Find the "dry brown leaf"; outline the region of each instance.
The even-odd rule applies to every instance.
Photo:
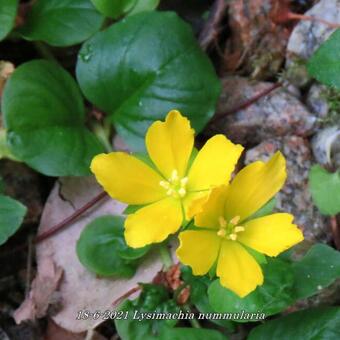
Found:
[[[51,257],[47,256],[42,258],[40,264],[40,269],[35,279],[33,280],[31,290],[28,296],[19,308],[14,313],[14,319],[19,324],[20,322],[28,319],[31,320],[42,317],[46,314],[49,306],[56,302],[57,295],[55,293],[62,277],[63,271],[60,267],[56,266]]]
[[[104,311],[113,308],[111,303],[136,286],[140,282],[151,282],[153,278],[162,267],[162,263],[159,257],[152,253],[144,260],[133,278],[129,279],[118,279],[99,278],[85,269],[78,260],[75,250],[76,243],[84,227],[95,218],[107,214],[121,214],[125,208],[124,204],[108,198],[95,206],[83,215],[73,224],[59,233],[37,245],[37,253],[38,273],[43,269],[42,265],[46,257],[52,257],[54,262],[65,271],[59,288],[62,301],[62,308],[59,313],[53,316],[53,320],[61,327],[75,333],[79,333],[95,327],[103,320],[75,320],[79,310]],[[39,233],[47,230],[53,225],[70,215],[98,194],[101,190],[92,177],[85,178],[62,178],[55,186],[48,199],[42,216]]]

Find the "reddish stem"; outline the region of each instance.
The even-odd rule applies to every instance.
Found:
[[[279,82],[272,85],[265,90],[256,95],[238,106],[235,107],[225,112],[214,117],[211,122],[215,123],[223,118],[227,115],[233,114],[243,109],[245,109],[253,104],[263,97],[267,96],[269,94],[276,89],[282,86],[282,83]]]
[[[137,286],[131,289],[127,292],[121,296],[112,303],[113,308],[114,307],[123,300],[127,298],[138,291],[141,290],[141,286]]]
[[[333,236],[333,238],[335,245],[338,250],[340,249],[340,227],[336,216],[331,216],[330,219],[331,228]]]
[[[47,231],[43,232],[35,238],[34,243],[38,243],[48,238],[57,233],[63,229],[78,218],[82,214],[93,206],[98,202],[104,198],[107,197],[107,193],[103,191],[95,197],[90,201],[80,208],[76,210],[73,214],[68,217],[47,230]]]

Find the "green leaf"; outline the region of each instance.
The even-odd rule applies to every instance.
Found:
[[[115,319],[115,325],[118,333],[123,340],[133,340],[156,339],[163,328],[169,329],[174,326],[178,321],[176,318],[175,320],[162,318],[156,319],[152,319],[152,313],[158,313],[165,316],[171,313],[179,313],[180,311],[174,300],[170,299],[169,291],[163,285],[143,284],[142,287],[142,292],[138,298],[132,301],[126,300],[119,308],[119,310],[124,311],[125,315],[129,316],[125,319]],[[146,318],[148,314],[150,318]]]
[[[90,0],[36,0],[28,14],[25,24],[19,31],[24,38],[28,40],[39,41],[43,41],[53,46],[68,46],[77,44],[89,38],[100,29],[105,18],[97,12]]]
[[[6,131],[0,127],[0,159],[5,158],[7,158],[13,160],[17,160],[12,153],[11,153],[7,144],[6,133]]]
[[[310,189],[312,196],[314,202],[322,214],[327,215],[334,215],[340,212],[340,170],[334,173],[330,173],[318,165],[314,165],[311,169],[309,175],[309,181]]]
[[[292,304],[294,300],[291,296],[292,292],[293,279],[293,275],[291,267],[289,264],[277,259],[269,259],[267,264],[263,266],[264,284],[245,297],[241,298],[230,290],[221,286],[219,280],[216,280],[209,286],[208,293],[210,304],[216,312],[225,313],[239,313],[242,311],[249,313],[256,313],[260,312],[266,314],[266,316],[272,315],[280,312]],[[253,320],[246,320],[234,319],[234,321],[241,322],[248,322]]]
[[[320,48],[316,51],[307,64],[307,68],[310,75],[314,77],[321,82],[327,85],[336,87],[336,88],[340,89],[340,28],[334,32],[326,42],[322,44]]]
[[[308,310],[302,310],[274,320],[269,321],[253,329],[246,340],[266,340],[270,339],[281,340],[291,339],[298,340],[336,340],[340,338],[340,307],[321,307]]]
[[[17,11],[18,4],[18,0],[0,0],[0,41],[3,40],[12,29],[14,25]]]
[[[295,299],[301,299],[309,297],[319,292],[323,288],[327,287],[338,278],[340,278],[340,252],[324,244],[318,244],[313,246],[301,260],[292,264],[295,277],[295,281],[293,289],[293,295]]]
[[[127,14],[130,15],[136,14],[140,12],[153,10],[157,8],[159,4],[160,0],[137,0],[133,9]]]
[[[158,339],[163,340],[201,340],[205,339],[214,340],[226,340],[229,338],[224,335],[216,330],[199,328],[189,328],[179,327],[177,328],[167,328],[162,330],[158,338]]]
[[[191,27],[187,24],[174,13],[168,12],[157,12],[151,11],[130,16],[96,35],[84,44],[79,54],[76,71],[78,81],[83,92],[90,101],[108,114],[120,135],[132,149],[140,151],[144,150],[144,136],[150,124],[156,120],[163,119],[170,110],[177,109],[189,118],[196,131],[200,132],[214,113],[215,106],[220,90],[220,85],[210,61],[200,48],[193,34]]]
[[[0,245],[4,244],[10,236],[12,236],[18,229],[21,225],[23,221],[25,215],[27,211],[27,208],[19,202],[9,197],[0,194]]]
[[[125,14],[131,10],[134,6],[138,0],[114,0],[116,1],[108,0],[91,0],[93,4],[99,12],[106,16],[106,17],[117,18]]]
[[[85,112],[82,97],[74,80],[64,69],[53,63],[40,60],[33,60],[18,67],[6,84],[2,100],[2,112],[7,131],[7,142],[12,153],[33,168],[46,175],[53,176],[75,176],[88,175],[90,161],[95,155],[103,151],[103,148],[97,139],[85,126]]]
[[[139,261],[134,261],[145,255],[149,247],[134,249],[128,247],[125,242],[124,237],[124,218],[117,216],[103,216],[96,219],[86,226],[82,232],[77,244],[77,254],[80,261],[87,269],[99,275],[106,276],[112,276],[131,277],[136,271]]]

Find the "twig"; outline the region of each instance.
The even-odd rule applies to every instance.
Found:
[[[140,289],[141,291],[141,286],[137,286],[131,289],[127,292],[114,301],[113,300],[112,306],[114,307],[122,301],[122,300],[127,298],[133,294],[139,291]]]
[[[90,201],[80,208],[78,209],[71,215],[62,221],[48,229],[47,231],[43,232],[39,235],[38,235],[34,241],[36,243],[38,243],[50,237],[63,229],[78,218],[81,215],[86,211],[92,207],[98,202],[104,198],[108,196],[106,192],[103,191],[95,197]]]
[[[250,106],[256,102],[263,97],[267,96],[269,94],[276,89],[282,86],[283,84],[279,82],[277,82],[269,87],[265,90],[256,95],[238,106],[235,107],[221,114],[215,116],[211,121],[211,123],[215,123],[220,120],[224,118],[227,115],[231,115]]]

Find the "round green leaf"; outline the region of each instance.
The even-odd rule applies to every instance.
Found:
[[[133,150],[142,150],[144,146],[144,136],[149,125],[156,120],[163,119],[170,110],[177,109],[189,118],[196,131],[200,132],[213,114],[215,106],[220,90],[220,85],[209,59],[201,50],[194,37],[190,26],[181,20],[176,14],[169,12],[154,12],[150,11],[130,16],[120,22],[97,34],[84,44],[79,54],[76,72],[78,81],[83,92],[90,101],[109,114],[109,118],[115,125],[118,132]]]
[[[145,255],[149,248],[147,247],[135,249],[129,248],[126,244],[124,238],[124,218],[117,216],[104,216],[96,219],[86,226],[81,235],[77,243],[77,254],[80,261],[87,269],[99,275],[106,276],[112,276],[131,277],[135,272],[139,262],[134,260],[140,258]]]
[[[136,14],[140,12],[153,10],[156,9],[159,4],[160,0],[137,0],[133,9],[127,14],[130,15]]]
[[[328,286],[337,279],[340,278],[340,252],[324,244],[317,244],[312,246],[305,256],[299,261],[293,263],[292,266],[294,272],[295,280],[293,291],[294,299],[301,299],[306,298],[318,293],[322,289]]]
[[[9,197],[0,194],[0,245],[4,244],[10,236],[12,236],[18,229],[21,225],[25,215],[27,211],[27,208],[19,202]]]
[[[293,274],[290,264],[289,264],[277,259],[270,259],[267,264],[263,266],[264,284],[245,297],[241,298],[230,290],[221,286],[219,280],[215,280],[210,286],[208,290],[209,301],[214,310],[221,313],[239,313],[242,311],[249,313],[263,312],[267,316],[278,313],[288,307],[295,300],[292,298]],[[243,322],[247,322],[252,320],[240,320],[236,319],[233,321]]]
[[[247,340],[266,340],[270,339],[281,340],[291,339],[298,340],[338,340],[340,337],[340,307],[321,307],[308,310],[302,310],[274,320],[268,321],[252,330]]]
[[[115,18],[119,17],[126,13],[130,11],[138,0],[114,0],[116,1],[108,0],[91,0],[93,4],[97,9],[100,12],[104,15],[108,17]]]
[[[100,29],[103,23],[104,18],[94,7],[90,0],[37,0],[30,11],[24,26],[19,31],[26,40],[43,41],[53,46],[68,46],[77,44],[87,39]]]
[[[336,87],[336,88],[340,89],[340,29],[337,29],[326,42],[322,44],[318,50],[316,51],[309,61],[307,67],[309,74],[314,77],[321,82],[327,85]]]
[[[12,29],[14,25],[17,11],[18,4],[18,0],[0,0],[0,40],[3,40]]]
[[[8,146],[13,154],[33,168],[46,175],[53,176],[77,176],[89,174],[89,165],[92,158],[103,150],[97,139],[85,126],[85,112],[82,97],[74,80],[64,69],[53,63],[39,60],[35,60],[24,64],[17,68],[6,84],[2,99],[2,111],[7,131]]]
[[[314,203],[318,208],[322,214],[327,215],[335,215],[340,212],[340,171],[333,173],[328,173],[325,169],[318,165],[314,165],[311,169],[309,175],[309,179],[310,189]]]

